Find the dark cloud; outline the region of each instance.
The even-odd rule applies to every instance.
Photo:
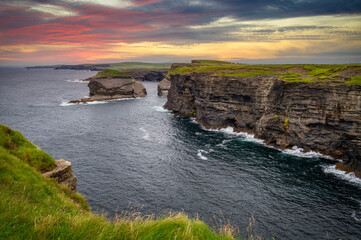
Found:
[[[319,16],[335,14],[359,14],[361,10],[361,0],[321,0],[317,1],[305,0],[255,0],[251,1],[239,0],[133,0],[134,5],[128,8],[119,8],[90,3],[61,0],[39,0],[17,1],[3,0],[0,4],[0,44],[6,45],[17,44],[65,44],[82,43],[93,44],[94,48],[98,44],[120,42],[162,41],[174,44],[185,44],[228,41],[251,41],[294,40],[304,39],[313,40],[331,39],[336,37],[348,40],[360,40],[360,32],[353,29],[342,29],[332,26],[319,26],[310,24],[306,26],[296,25],[281,27],[262,26],[254,24],[242,24],[242,21],[277,19],[307,16]],[[60,7],[74,14],[73,16],[60,16],[30,8],[39,4],[47,4]],[[211,23],[225,17],[232,19],[230,23],[217,26]],[[204,26],[197,28],[191,28],[197,25]]]

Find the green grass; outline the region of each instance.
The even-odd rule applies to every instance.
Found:
[[[261,75],[278,75],[278,73],[270,71],[264,70],[256,70],[254,71],[239,72],[235,73],[219,73],[218,76],[231,76],[248,77],[253,77]]]
[[[29,161],[28,156],[15,153],[18,148],[30,148],[43,152],[28,141],[18,132],[14,131],[7,127],[1,125],[0,137],[1,141],[0,150],[0,239],[111,239],[234,239],[235,229],[226,225],[216,230],[212,229],[203,222],[197,219],[191,219],[182,213],[169,213],[162,217],[144,216],[135,212],[123,212],[114,219],[109,219],[104,215],[92,213],[89,209],[86,199],[79,194],[71,192],[65,185],[60,185],[53,180],[46,178],[40,174],[39,170],[43,169],[41,161],[47,162],[48,158],[39,158],[35,161]]]
[[[11,154],[21,159],[25,162],[39,171],[43,172],[51,170],[55,167],[55,162],[52,157],[24,138],[22,134],[18,131],[14,131],[7,127],[0,124],[0,145],[4,148]]]
[[[349,68],[354,74],[361,75],[361,64],[293,64],[257,65],[235,64],[224,62],[220,62],[212,60],[194,60],[192,64],[186,63],[178,63],[172,64],[171,70],[168,72],[168,76],[175,74],[206,73],[208,73],[220,76],[232,77],[253,77],[261,75],[278,75],[280,79],[288,83],[302,82],[307,83],[315,82],[325,84],[323,83],[344,84],[342,83],[351,84],[360,84],[359,76],[356,76],[346,83],[344,79],[340,74],[340,72]]]
[[[288,73],[284,73],[280,75],[280,79],[284,80],[286,82],[306,82],[310,83],[308,82],[313,82],[313,79],[307,78],[303,78],[301,74],[299,74],[291,72],[286,72]]]
[[[352,80],[345,82],[345,84],[350,85],[361,85],[361,76],[357,76],[359,77],[354,77],[350,79]]]
[[[93,79],[106,78],[123,77],[131,77],[131,75],[123,72],[120,72],[116,70],[107,69],[99,72],[93,77]]]

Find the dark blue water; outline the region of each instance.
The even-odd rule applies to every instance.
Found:
[[[161,109],[167,99],[156,96],[156,83],[144,82],[148,92],[147,98],[98,103],[90,105],[66,105],[67,101],[83,97],[88,94],[87,83],[71,82],[66,80],[82,79],[92,76],[95,72],[85,71],[36,69],[27,71],[23,69],[0,69],[0,122],[20,131],[30,140],[57,159],[65,159],[72,162],[74,172],[78,177],[78,191],[86,196],[92,208],[105,211],[112,215],[116,209],[122,210],[134,206],[142,206],[141,211],[145,214],[161,214],[171,210],[185,212],[192,216],[197,215],[208,223],[216,225],[219,220],[223,218],[238,226],[244,234],[251,216],[255,217],[257,233],[269,238],[274,236],[278,239],[361,239],[361,182],[351,177],[341,174],[333,169],[334,161],[318,157],[314,154],[295,156],[265,146],[244,134],[233,134],[228,131],[207,131],[191,120],[175,116]]]

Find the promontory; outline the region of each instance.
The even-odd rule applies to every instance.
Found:
[[[165,107],[177,115],[195,117],[198,122],[208,128],[216,128],[232,127],[236,131],[242,131],[252,133],[258,138],[263,139],[266,143],[283,149],[295,147],[302,148],[306,151],[316,151],[343,160],[343,164],[338,164],[338,168],[349,171],[353,171],[361,178],[361,64],[325,65],[302,64],[298,65],[250,65],[211,61],[195,61],[191,63],[185,63],[173,64],[169,73],[171,85]]]

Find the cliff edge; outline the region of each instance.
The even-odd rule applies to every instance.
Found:
[[[283,149],[295,146],[302,148],[306,151],[312,150],[343,160],[345,167],[354,171],[360,176],[361,166],[361,64],[337,65],[253,65],[231,64],[208,64],[195,63],[191,64],[173,64],[170,74],[171,86],[168,95],[168,100],[164,107],[179,115],[193,117],[207,128],[215,128],[232,127],[237,131],[253,132],[257,138],[263,139],[266,143]]]

